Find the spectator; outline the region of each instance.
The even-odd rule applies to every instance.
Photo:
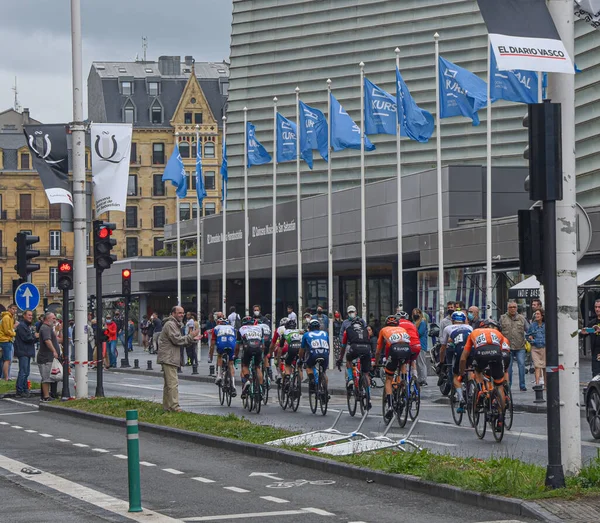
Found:
[[[541,300],[538,298],[536,298],[532,300],[531,308],[532,306],[532,315],[531,320],[532,324],[535,320],[535,314],[537,310],[542,310],[543,308]]]
[[[545,319],[543,309],[537,309],[534,314],[532,323],[527,332],[527,338],[532,345],[531,354],[535,371],[535,385],[545,385],[546,381],[546,364]]]
[[[96,337],[95,326],[96,322],[91,312],[89,312],[87,322],[84,329],[84,332],[87,338],[88,354],[88,361],[92,362],[94,358],[93,356],[93,352],[95,344],[95,335]]]
[[[516,359],[519,373],[519,382],[520,390],[524,392],[527,390],[525,382],[525,334],[527,327],[527,322],[525,318],[517,312],[517,303],[509,300],[507,312],[500,317],[500,323],[502,330],[502,334],[508,339],[511,349],[511,359],[509,365],[509,381],[512,387],[512,368],[513,360]]]
[[[298,325],[298,319],[296,313],[294,312],[294,308],[292,304],[288,304],[287,309],[287,316],[289,320],[293,320],[296,321],[296,325]]]
[[[480,317],[480,312],[478,307],[473,305],[469,307],[467,314],[469,325],[474,329],[481,328],[483,324],[483,320]]]
[[[108,339],[107,345],[108,347],[109,364],[109,368],[117,368],[117,330],[118,328],[116,322],[114,322],[111,315],[107,315],[106,320],[106,328],[104,332]]]
[[[266,317],[262,315],[261,306],[257,304],[256,303],[253,307],[253,316],[255,320],[255,323],[257,320],[259,324],[265,323],[270,323]]]
[[[334,337],[339,337],[341,330],[342,325],[342,321],[340,312],[336,310],[334,313],[333,324],[333,333]]]
[[[40,342],[40,348],[37,357],[37,362],[41,379],[41,401],[46,402],[51,401],[49,386],[52,383],[51,376],[52,363],[55,358],[58,359],[60,350],[59,339],[54,329],[55,324],[57,323],[55,314],[49,311],[44,317],[43,323],[40,328],[39,336]]]
[[[123,322],[123,317],[122,319],[118,310],[114,314],[113,322],[117,328],[117,337],[122,344],[125,352],[127,349],[125,338],[125,332]]]
[[[213,361],[214,350],[212,342],[213,331],[216,324],[217,311],[213,309],[212,315],[210,314],[204,327],[204,332],[206,336],[209,348],[208,362],[210,365]]]
[[[0,359],[2,363],[1,376],[5,381],[9,381],[10,373],[10,367],[13,356],[13,342],[15,335],[15,320],[18,308],[15,304],[11,304],[6,311],[2,312],[0,318],[0,349],[2,349],[2,353]]]
[[[317,313],[311,317],[314,319],[316,319],[319,321],[320,325],[320,330],[324,331],[328,331],[329,319],[324,313],[323,315],[323,310],[322,306],[317,306]]]
[[[374,358],[376,353],[377,348],[377,344],[378,338],[374,331],[373,327],[369,326],[368,325],[367,330],[371,347],[371,358]]]
[[[147,317],[147,315],[143,315],[143,318],[141,323],[140,324],[140,328],[142,336],[142,343],[144,351],[147,351],[149,343],[148,342],[148,330],[150,323]]]
[[[158,313],[154,312],[153,315],[152,326],[153,324],[153,348],[155,352],[158,350],[158,338],[162,330],[162,322],[159,317]]]
[[[235,329],[239,329],[241,325],[241,319],[239,315],[236,311],[236,307],[235,306],[231,306],[229,311],[230,313],[227,319],[228,319],[229,324]]]
[[[449,301],[447,302],[446,311],[446,315],[440,322],[440,333],[443,333],[445,328],[450,325],[452,324],[451,317],[452,314],[455,310],[455,302],[453,301]]]
[[[180,412],[178,389],[178,376],[177,371],[179,367],[180,359],[180,347],[189,345],[195,342],[199,332],[197,329],[186,335],[182,334],[184,311],[183,307],[175,306],[172,310],[171,314],[165,321],[159,339],[157,363],[162,365],[164,381],[163,398],[163,409],[166,411],[173,411]]]
[[[302,327],[298,326],[296,327],[301,328],[303,329],[301,330],[308,331],[308,324],[312,318],[312,314],[308,311],[306,311],[303,316]]]
[[[596,299],[594,305],[594,309],[596,317],[589,322],[587,327],[595,332],[590,333],[584,328],[579,332],[584,336],[591,334],[591,348],[592,370],[592,375],[595,376],[600,374],[600,299]]]
[[[75,351],[74,336],[74,320],[70,318],[67,331],[68,333],[68,344],[69,350],[64,352],[68,354],[71,362],[76,361]]]
[[[16,333],[14,343],[14,351],[15,355],[18,359],[19,365],[19,370],[16,385],[16,393],[17,397],[29,397],[29,389],[27,384],[30,372],[30,366],[31,358],[35,356],[36,335],[32,325],[33,319],[33,312],[30,310],[25,310],[22,315],[23,319],[18,325],[16,329]]]
[[[426,362],[428,347],[428,330],[427,323],[420,308],[414,308],[411,314],[413,323],[414,323],[418,333],[421,346],[421,350],[417,359],[417,365],[419,385],[423,386],[427,386],[427,360]]]
[[[128,324],[127,335],[127,349],[129,352],[133,352],[133,339],[136,328],[133,319],[130,319]]]
[[[461,300],[462,301],[459,301],[455,302],[455,310],[462,311],[466,310],[466,306],[465,302]]]
[[[197,350],[197,343],[190,344],[186,347],[187,359],[186,365],[190,366],[193,365],[198,365]],[[187,312],[187,320],[185,330],[185,334],[187,335],[198,329],[198,323],[196,320],[196,314],[192,312]]]

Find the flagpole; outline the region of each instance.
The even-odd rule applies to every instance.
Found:
[[[244,107],[244,134],[245,138],[244,143],[244,249],[245,263],[244,267],[245,275],[245,315],[249,317],[249,230],[248,195],[248,146],[247,123],[247,107]]]
[[[360,144],[361,178],[360,182],[361,192],[361,285],[362,317],[367,322],[367,305],[366,294],[367,290],[366,271],[366,218],[365,201],[366,197],[365,176],[365,172],[364,115],[364,100],[365,96],[364,89],[364,62],[361,61],[359,65],[360,69],[360,79],[361,83],[360,87],[361,99],[361,120],[360,127],[361,135]]]
[[[542,103],[543,101],[543,73],[544,72],[540,71],[536,74],[538,74],[538,103]]]
[[[273,193],[272,197],[273,201],[272,206],[272,262],[271,309],[271,323],[272,331],[275,332],[276,320],[276,289],[277,285],[276,276],[276,263],[277,259],[276,254],[277,216],[276,210],[277,174],[277,97],[273,97]]]
[[[225,184],[222,188],[222,220],[223,224],[222,241],[222,302],[223,314],[227,316],[226,305],[226,252],[227,236],[226,221],[227,199],[227,189]],[[226,144],[227,117],[223,115],[223,143]],[[222,179],[222,183],[225,183]]]
[[[439,80],[440,76],[439,65],[439,33],[434,33],[435,51],[436,98],[436,145],[437,167],[437,177],[438,237],[438,293],[439,321],[443,320],[444,314],[445,299],[444,278],[443,237],[443,217],[442,180],[441,136],[440,101],[440,95]]]
[[[196,249],[197,253],[196,257],[197,261],[197,269],[196,273],[197,285],[197,319],[199,326],[201,323],[201,246],[200,221],[201,212],[200,201],[198,200],[196,223]],[[196,164],[201,150],[199,127],[198,123],[195,127],[196,131],[196,145],[197,149]],[[201,362],[201,342],[200,339],[197,343],[197,360]],[[196,185],[196,191],[200,190],[199,189],[198,179]]]
[[[301,158],[300,145],[300,121],[299,98],[300,89],[297,86],[295,90],[296,96],[296,123],[297,127],[296,146],[296,154],[297,198],[297,216],[296,220],[297,236],[297,270],[298,318],[302,314],[303,302],[303,286],[302,263],[301,236],[301,196],[300,173],[300,162]]]
[[[180,240],[180,200],[179,196],[176,196],[176,234],[177,248],[176,252],[177,260],[177,305],[181,306],[182,301],[181,290],[181,263]],[[177,146],[179,143],[179,133],[177,132],[175,134]]]
[[[487,311],[486,318],[492,317],[492,294],[493,290],[492,275],[492,117],[491,94],[491,46],[488,35],[487,56],[488,71],[487,94],[487,150],[486,161],[487,165],[486,172],[486,305]]]
[[[328,114],[328,144],[327,148],[328,152],[328,191],[327,214],[328,236],[328,315],[329,319],[328,326],[328,331],[330,347],[334,347],[333,338],[333,322],[334,318],[333,303],[333,251],[332,228],[332,162],[331,139],[332,128],[331,125],[331,79],[327,79],[327,84],[328,96],[327,100]],[[329,360],[329,369],[333,370],[334,364],[332,351]]]
[[[402,200],[401,177],[401,126],[399,120],[397,119],[396,145],[397,173],[397,217],[398,265],[398,306],[403,310],[403,276],[402,223]],[[399,71],[400,60],[399,58],[400,52],[398,46],[395,50],[396,58],[396,67]],[[398,106],[397,111],[401,110]]]

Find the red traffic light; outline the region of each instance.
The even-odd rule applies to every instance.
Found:
[[[70,273],[72,270],[72,265],[68,262],[62,262],[59,266],[59,272],[62,273]]]
[[[131,271],[128,269],[123,269],[122,272],[122,277],[125,279],[129,279],[131,276]]]
[[[109,229],[105,228],[101,228],[98,232],[98,234],[99,238],[104,239],[108,237],[111,233],[111,232]]]

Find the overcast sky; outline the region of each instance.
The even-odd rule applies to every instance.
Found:
[[[137,55],[142,56],[142,36],[148,36],[147,58],[154,61],[161,55],[192,55],[198,61],[221,61],[229,58],[232,0],[180,0],[168,2],[161,0],[81,0],[82,9],[83,57],[83,82],[85,91],[88,74],[92,61],[133,61]],[[0,0],[0,111],[14,107],[14,93],[12,87],[17,76],[19,104],[30,109],[32,117],[46,123],[72,121],[71,43],[70,38],[70,0]],[[87,95],[84,100],[84,112],[87,116]]]

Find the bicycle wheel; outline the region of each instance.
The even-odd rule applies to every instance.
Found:
[[[495,387],[490,394],[490,413],[489,420],[490,428],[494,437],[497,442],[501,442],[503,438],[505,426],[503,420],[503,414],[501,411],[502,400],[498,391]]]
[[[417,380],[414,376],[411,376],[409,387],[408,410],[411,421],[414,421],[418,416],[420,409],[420,387]]]
[[[287,409],[289,398],[289,388],[290,378],[284,374],[281,380],[278,384],[278,395],[279,403],[283,410]]]
[[[290,389],[290,404],[293,411],[296,412],[299,408],[301,389],[301,382],[299,373],[297,369],[296,369],[293,375],[292,382]]]
[[[471,426],[474,427],[473,410],[473,402],[476,392],[477,388],[475,380],[470,379],[467,383],[466,392],[466,409],[468,416],[469,421]]]
[[[326,379],[325,371],[322,365],[319,365],[319,381],[318,386],[319,402],[322,415],[325,416],[327,412],[329,399],[328,390]]]
[[[407,387],[406,380],[403,378],[398,386],[394,391],[394,400],[393,398],[395,414],[400,427],[403,428],[406,424],[408,417],[407,391]]]
[[[455,387],[453,387],[450,397],[450,405],[452,412],[453,419],[456,425],[460,426],[463,418],[463,413],[457,413],[457,409],[460,405],[460,400],[459,402],[457,391]]]
[[[223,379],[223,383],[224,393],[226,397],[227,407],[231,406],[232,396],[232,383],[231,376],[229,372],[229,369],[225,369],[225,374]]]
[[[221,405],[224,405],[226,397],[223,381],[225,380],[223,379],[218,385],[220,406]]]
[[[311,389],[310,380],[309,383],[309,392],[308,390],[310,408],[312,413],[315,414],[317,410],[318,406],[318,402],[319,394],[318,386],[320,385],[320,378],[317,373],[317,366],[313,370],[314,376],[319,383],[313,382],[312,387],[312,391]]]
[[[382,397],[382,415],[385,425],[389,424],[389,420],[387,420],[385,416],[388,410],[387,399],[386,395],[384,390]]]
[[[452,381],[449,375],[450,367],[445,364],[441,372],[443,373],[443,380],[439,388],[443,396],[447,396],[450,394],[452,386]]]
[[[506,430],[511,430],[513,423],[513,402],[512,393],[509,386],[505,383],[504,389],[505,395],[505,403],[504,424]]]
[[[370,389],[367,374],[362,374],[359,381],[358,398],[357,398],[360,404],[361,415],[364,415],[365,411],[369,410],[370,396]]]
[[[350,392],[346,386],[347,398],[347,404],[349,413],[352,418],[355,414],[357,409],[358,400],[358,397],[356,396],[355,391],[356,387],[354,385],[351,391],[350,389]]]
[[[260,413],[262,402],[261,393],[262,385],[259,383],[256,371],[256,368],[253,364],[251,372],[251,376],[250,395],[252,399],[252,406],[251,411],[255,410],[257,414]]]
[[[263,372],[263,384],[261,387],[261,391],[262,401],[265,406],[268,402],[270,386],[271,386],[270,379],[268,373],[268,371],[264,371],[266,372]]]
[[[487,425],[487,399],[486,394],[481,391],[479,387],[476,390],[476,394],[473,403],[473,421],[476,434],[479,439],[483,439],[485,436]]]

